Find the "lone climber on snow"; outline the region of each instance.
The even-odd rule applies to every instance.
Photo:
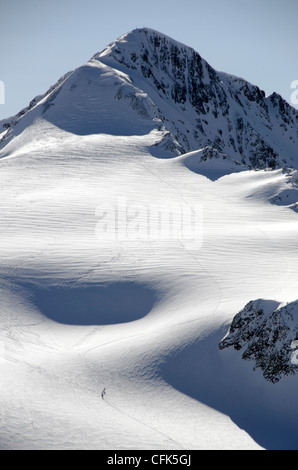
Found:
[[[101,393],[101,397],[103,400],[106,393],[106,388],[104,388]]]

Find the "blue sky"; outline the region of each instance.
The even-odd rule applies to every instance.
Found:
[[[95,53],[104,49],[106,45],[121,35],[137,27],[151,27],[193,48],[216,69],[242,77],[264,90],[267,95],[275,91],[279,93],[290,103],[292,94],[291,83],[298,78],[298,0],[292,0],[125,0],[50,0],[0,0],[0,39],[1,43],[0,80],[5,86],[5,103],[0,105],[0,120],[15,114],[37,95],[43,93],[65,73],[84,63]]]

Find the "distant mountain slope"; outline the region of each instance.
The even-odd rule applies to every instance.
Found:
[[[220,154],[249,168],[268,168],[291,167],[298,168],[298,112],[275,92],[267,98],[262,90],[242,79],[215,70],[194,50],[154,30],[143,28],[125,34],[100,53],[95,54],[90,61],[63,77],[44,95],[35,99],[15,117],[7,121],[1,121],[3,131],[1,148],[38,118],[46,119],[65,130],[80,135],[104,133],[121,135],[142,134],[156,129],[160,134],[157,140],[163,150],[162,157],[169,157],[208,147],[212,153]],[[161,155],[152,148],[152,154]]]

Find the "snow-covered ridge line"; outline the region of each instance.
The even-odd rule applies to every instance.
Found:
[[[174,120],[165,113],[167,126],[186,152],[207,146],[213,147],[252,168],[295,166],[298,146],[298,112],[276,93],[266,97],[263,91],[243,79],[215,70],[193,49],[175,41],[162,34],[150,29],[137,29],[123,36],[113,43],[104,51],[93,56],[92,61],[97,60],[126,71],[137,83],[140,79],[146,82],[146,92],[159,101],[161,110],[164,100],[180,113]]]
[[[23,116],[35,110],[41,102],[45,105],[41,113],[43,119],[47,119],[65,130],[83,135],[90,133],[114,133],[114,126],[110,110],[115,109],[115,99],[120,106],[122,99],[133,109],[138,101],[139,109],[151,107],[147,120],[152,122],[152,128],[163,131],[169,143],[164,147],[169,156],[176,156],[206,147],[212,148],[220,154],[226,155],[246,168],[270,168],[291,167],[298,168],[298,112],[275,93],[266,98],[263,91],[243,79],[213,69],[194,49],[176,41],[163,34],[148,28],[134,30],[120,37],[103,51],[94,55],[87,63],[64,76],[42,96],[36,98],[14,118],[1,123],[8,130],[2,138],[2,147],[21,131],[14,131]],[[122,74],[124,73],[133,88],[127,93],[120,92]],[[52,92],[58,88],[63,90],[63,100]],[[76,122],[75,127],[66,125],[67,121]],[[117,80],[119,84],[118,89],[113,90]],[[34,119],[29,119],[27,125],[31,125]],[[109,105],[106,98],[110,94]],[[105,80],[109,75],[110,81]]]
[[[18,123],[20,119],[37,105],[44,99],[50,96],[74,71],[69,71],[64,75],[53,85],[43,94],[37,96],[30,101],[29,105],[24,108],[15,115],[0,121],[0,133],[7,131]],[[4,135],[3,141],[5,137]],[[2,138],[0,142],[1,143]]]

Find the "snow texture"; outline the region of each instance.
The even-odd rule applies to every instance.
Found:
[[[298,219],[296,214],[298,113],[276,94],[266,97],[258,87],[236,77],[215,71],[194,50],[146,27],[124,35],[80,67],[62,77],[53,87],[14,117],[1,121],[0,166],[1,189],[0,212],[0,285],[1,449],[298,449],[297,366],[295,362],[298,260],[297,241]],[[161,210],[170,226],[144,237],[153,222],[158,229],[160,218],[152,206]],[[197,231],[185,230],[189,224],[180,215],[191,214]]]

